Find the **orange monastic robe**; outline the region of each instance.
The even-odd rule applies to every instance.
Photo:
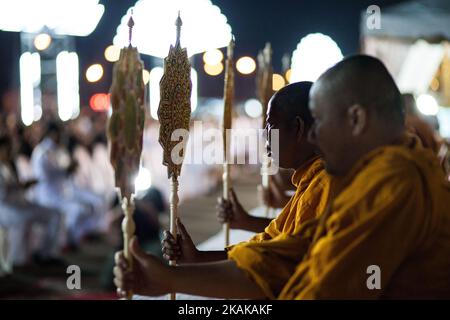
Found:
[[[264,291],[269,298],[275,298],[294,271],[296,266],[303,256],[314,234],[304,234],[301,230],[325,210],[329,195],[329,178],[324,169],[323,161],[318,156],[309,161],[295,172],[292,179],[293,184],[297,187],[295,194],[285,206],[279,216],[270,223],[262,233],[258,234],[248,241],[229,248],[228,258],[234,260],[240,268],[246,270]],[[298,244],[298,238],[293,236],[301,232],[304,240],[303,250]]]
[[[450,187],[436,158],[430,151],[418,146],[386,146],[373,151],[360,160],[347,177],[339,180],[332,178],[332,191],[341,190],[331,203],[329,211],[323,215],[315,234],[313,242],[306,255],[280,294],[279,299],[342,299],[355,298],[360,299],[383,298],[387,299],[450,298]],[[376,268],[379,268],[380,289],[373,288],[376,283]]]
[[[327,204],[329,189],[329,180],[324,168],[323,160],[319,157],[315,157],[302,166],[301,168],[297,169],[292,177],[292,183],[296,188],[296,192],[282,210],[280,214],[266,227],[265,231],[254,236],[250,241],[253,242],[259,242],[272,239],[282,234],[287,234],[289,235],[296,234],[304,222],[321,214],[324,210]]]

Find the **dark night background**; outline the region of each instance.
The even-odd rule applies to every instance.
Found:
[[[212,0],[213,4],[218,5],[222,12],[226,16],[236,38],[236,56],[249,55],[254,57],[267,41],[271,42],[274,52],[273,60],[275,72],[281,72],[281,59],[284,54],[291,54],[302,37],[312,32],[320,32],[330,36],[336,41],[345,55],[358,52],[359,48],[359,37],[360,13],[370,5],[375,4],[380,6],[382,11],[387,6],[405,1],[397,0],[375,0],[341,1],[319,0],[314,1],[300,0],[276,0],[271,1],[251,0]],[[111,42],[121,18],[129,7],[134,4],[136,0],[102,0],[101,3],[105,5],[105,12],[96,29],[89,37],[75,39],[80,61],[80,93],[82,105],[86,105],[89,98],[94,92],[108,92],[111,80],[111,63],[107,62],[103,56],[104,50]],[[1,66],[0,89],[1,98],[7,90],[18,90],[19,84],[19,66],[20,42],[18,33],[0,32],[0,62]],[[197,55],[194,62],[199,75],[200,90],[199,96],[222,96],[223,76],[211,77],[204,73],[201,61],[201,55]],[[253,95],[254,87],[254,76],[247,76],[237,75],[236,94],[237,98],[249,97]],[[105,76],[98,83],[87,83],[84,76],[86,68],[93,63],[101,63],[105,68]],[[142,56],[147,69],[151,67],[150,63],[151,59],[147,56]]]

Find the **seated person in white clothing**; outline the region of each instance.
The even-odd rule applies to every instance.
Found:
[[[59,124],[53,122],[48,124],[44,138],[34,149],[31,160],[34,174],[39,181],[34,190],[35,200],[41,205],[50,208],[56,209],[63,213],[68,236],[66,244],[68,248],[75,249],[79,246],[84,237],[92,232],[96,230],[96,219],[94,209],[91,205],[83,201],[71,185],[71,175],[75,172],[77,165],[64,148],[63,141],[63,130]]]
[[[33,257],[35,262],[46,264],[58,264],[62,262],[57,257],[59,253],[60,245],[58,240],[61,229],[61,214],[56,210],[43,207],[27,200],[24,192],[37,181],[19,182],[14,164],[12,141],[8,136],[2,136],[0,140],[0,225],[7,229],[9,248],[9,254],[11,257],[13,265],[19,266],[31,262],[31,257]],[[31,252],[30,232],[34,224],[41,225],[44,229],[43,238],[38,247],[36,252]]]

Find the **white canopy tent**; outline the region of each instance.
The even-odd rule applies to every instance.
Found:
[[[371,29],[366,28],[365,17],[367,13],[363,12],[362,31],[363,37],[382,37],[412,39],[431,39],[433,38],[450,39],[450,1],[446,0],[415,0],[392,6],[381,11],[381,29]]]
[[[450,106],[450,47],[449,43],[450,37],[450,0],[415,0],[386,8],[381,10],[381,29],[369,29],[366,23],[368,14],[363,11],[361,19],[361,39],[363,52],[380,58],[386,65],[395,78],[402,92],[412,92],[418,95],[428,91],[433,80],[438,84],[435,88],[433,93],[441,105]]]

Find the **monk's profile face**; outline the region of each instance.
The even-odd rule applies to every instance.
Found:
[[[350,107],[339,105],[335,98],[331,94],[327,94],[327,89],[319,82],[313,86],[310,95],[310,101],[309,105],[311,113],[314,119],[314,123],[309,133],[309,141],[314,144],[319,148],[325,162],[325,167],[328,173],[334,175],[345,175],[353,160],[352,155],[362,133],[361,126],[361,119],[357,117],[355,118],[353,112]],[[359,107],[355,112],[359,113],[361,109]]]
[[[303,121],[298,117],[293,119],[279,111],[284,108],[280,108],[274,102],[273,98],[269,103],[266,120],[267,138],[268,150],[271,154],[273,159],[280,168],[291,169],[297,169],[298,165],[296,162],[295,152],[302,152],[301,148],[302,142],[306,141],[307,135],[303,128]],[[274,130],[278,130],[278,135],[272,135]],[[276,142],[278,144],[278,148],[273,147]],[[275,138],[278,137],[277,141],[272,141],[272,138]]]

